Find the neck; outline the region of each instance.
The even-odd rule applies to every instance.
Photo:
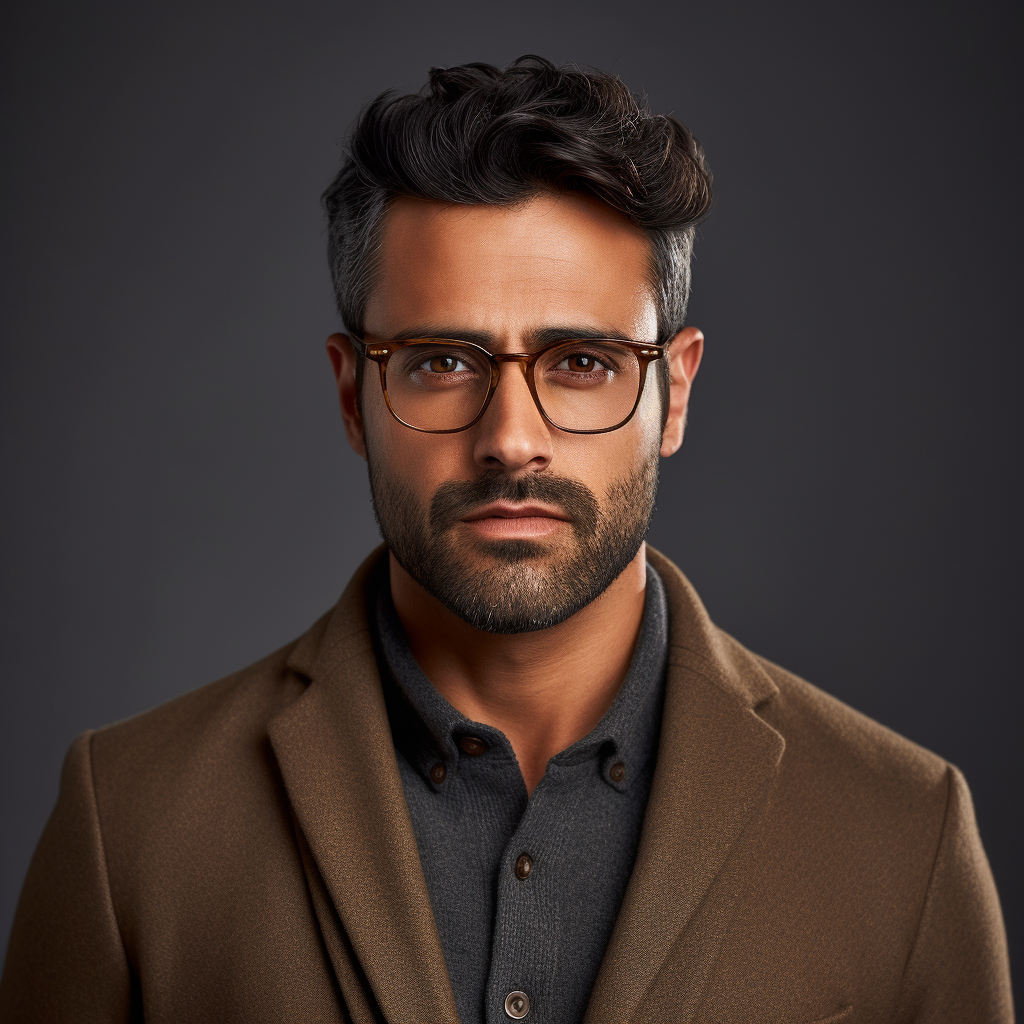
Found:
[[[390,575],[393,602],[417,662],[436,689],[465,717],[498,728],[505,734],[516,753],[529,794],[544,774],[549,759],[591,732],[613,702],[628,669],[641,624],[646,580],[645,545],[622,573],[599,598],[559,625],[529,633],[506,635],[488,633],[467,624],[424,590],[391,556]]]

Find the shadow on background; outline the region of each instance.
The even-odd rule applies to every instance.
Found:
[[[5,677],[0,745],[4,831],[0,877],[0,933],[5,941],[23,873],[54,798],[62,754],[79,731],[130,715],[250,662],[297,635],[332,602],[376,538],[362,463],[345,446],[322,341],[335,328],[318,197],[340,161],[339,141],[362,103],[383,88],[418,89],[430,65],[482,60],[503,64],[526,51],[617,71],[660,112],[674,111],[704,142],[716,178],[717,208],[698,237],[691,319],[709,339],[682,453],[666,463],[652,541],[689,573],[717,622],[751,647],[960,766],[971,784],[1015,951],[1024,927],[1019,867],[1021,543],[1020,167],[1018,26],[1010,4],[923,6],[609,4],[391,4],[170,2],[142,5],[100,2],[26,7],[9,35],[4,342]]]

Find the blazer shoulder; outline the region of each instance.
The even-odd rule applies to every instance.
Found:
[[[356,572],[337,603],[296,640],[242,670],[130,718],[89,734],[92,772],[101,818],[105,816],[148,818],[176,802],[191,800],[195,809],[215,807],[214,795],[235,798],[240,792],[265,793],[274,783],[269,733],[272,721],[306,694],[314,671],[319,667],[345,695],[349,677],[366,667],[367,597],[370,577],[383,564],[383,549],[376,550]]]
[[[96,778],[142,779],[150,772],[162,772],[172,766],[209,764],[242,747],[251,748],[264,738],[269,720],[304,693],[309,680],[289,664],[295,649],[309,637],[321,631],[330,613],[322,617],[307,633],[247,667],[121,721],[97,729],[90,734],[91,757]]]
[[[838,775],[854,775],[862,784],[872,782],[887,790],[900,790],[907,796],[913,792],[945,795],[952,766],[941,757],[855,709],[804,679],[759,655],[750,655],[779,691],[763,712],[764,719],[784,736],[788,755],[831,780]]]

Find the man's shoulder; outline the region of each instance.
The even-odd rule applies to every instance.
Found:
[[[809,822],[815,835],[827,830],[837,844],[835,856],[857,859],[859,850],[870,860],[881,850],[916,848],[925,871],[944,823],[954,788],[967,792],[962,774],[943,758],[852,707],[817,686],[761,656],[747,652],[775,687],[775,694],[756,711],[764,722],[781,735],[785,743],[773,801],[780,822],[787,822],[807,842]]]
[[[911,793],[946,793],[951,766],[940,757],[876,721],[790,671],[753,652],[713,623],[695,591],[678,567],[658,552],[649,549],[648,556],[665,584],[670,606],[671,663],[703,677],[735,704],[758,717],[780,735],[784,743],[781,766],[784,779],[810,792],[817,788],[837,794],[844,792],[843,780],[849,783],[849,793],[896,797],[896,803]]]
[[[194,772],[215,777],[225,763],[259,755],[266,740],[268,726],[275,716],[303,695],[309,679],[293,665],[295,651],[323,633],[331,612],[320,618],[305,634],[252,664],[218,680],[199,687],[148,710],[93,731],[88,738],[96,779],[117,778],[121,783],[134,778],[136,785]]]
[[[306,693],[314,666],[321,657],[327,673],[344,676],[344,656],[349,647],[365,654],[363,643],[350,644],[353,639],[364,640],[367,628],[365,603],[368,580],[379,568],[383,554],[379,547],[359,566],[338,602],[296,639],[254,663],[223,678],[190,691],[163,704],[92,732],[90,742],[94,765],[127,771],[161,771],[190,764],[197,768],[244,751],[263,753],[268,727],[275,716]]]
[[[832,776],[839,772],[855,772],[859,777],[900,782],[904,786],[931,789],[945,777],[951,765],[939,756],[847,704],[824,690],[762,656],[751,653],[753,659],[775,685],[777,693],[764,710],[764,718],[783,735],[789,756],[818,763]]]

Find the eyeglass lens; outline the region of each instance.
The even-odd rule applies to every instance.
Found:
[[[641,373],[639,359],[631,349],[610,341],[571,341],[546,350],[535,363],[534,380],[537,396],[544,413],[557,426],[571,430],[599,430],[615,426],[629,415],[638,397]],[[388,360],[385,383],[394,414],[410,425],[425,430],[454,430],[474,422],[487,399],[491,378],[490,360],[483,353],[472,347],[441,342],[422,342],[400,348]]]

